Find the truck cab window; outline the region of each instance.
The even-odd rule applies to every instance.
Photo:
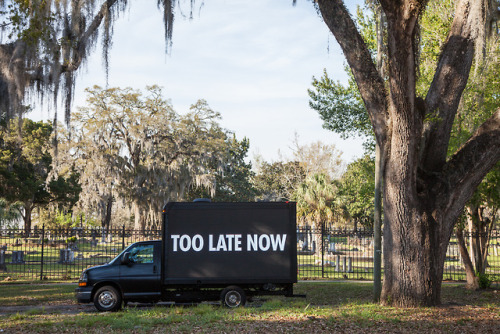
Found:
[[[144,264],[149,263],[153,263],[154,246],[152,245],[139,245],[129,250],[130,256],[130,261],[133,263],[139,263]]]

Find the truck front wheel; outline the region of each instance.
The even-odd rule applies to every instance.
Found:
[[[221,296],[221,301],[223,306],[231,308],[235,308],[240,306],[244,306],[246,302],[246,297],[245,293],[240,287],[236,286],[229,286],[222,291]]]
[[[93,301],[95,306],[99,311],[103,312],[110,311],[112,312],[120,310],[122,303],[122,299],[121,295],[117,290],[117,289],[112,286],[104,286],[99,288],[95,294]]]

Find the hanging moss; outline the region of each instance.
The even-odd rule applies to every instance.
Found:
[[[74,91],[75,79],[79,70],[95,47],[100,42],[102,46],[105,71],[107,78],[110,59],[109,54],[113,33],[113,24],[120,14],[128,8],[128,0],[16,0],[8,2],[0,0],[0,119],[9,120],[17,115],[22,116],[27,110],[25,105],[36,101],[54,110],[53,117],[57,120],[57,107],[60,99],[64,108],[66,125],[69,121]],[[175,0],[158,0],[158,7],[163,8],[166,46],[170,48],[174,18]],[[191,0],[192,8],[195,0]]]

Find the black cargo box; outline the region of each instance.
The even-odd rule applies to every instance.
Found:
[[[170,202],[164,208],[163,219],[162,282],[166,285],[191,285],[224,284],[229,282],[233,284],[286,283],[295,283],[297,279],[296,218],[296,202],[217,203],[197,202]]]

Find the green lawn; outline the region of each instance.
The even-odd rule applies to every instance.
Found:
[[[285,298],[281,297],[258,299],[244,308],[232,310],[209,304],[187,307],[176,306],[172,307],[159,306],[153,307],[130,307],[116,313],[99,313],[95,312],[67,313],[64,309],[48,312],[42,307],[49,304],[75,303],[73,297],[74,285],[0,285],[0,331],[8,333],[100,333],[104,332],[133,333],[159,332],[180,333],[229,333],[233,332],[254,333],[321,333],[344,332],[354,333],[393,332],[425,333],[429,332],[442,333],[495,333],[500,331],[500,291],[495,290],[479,291],[466,291],[462,285],[448,284],[443,285],[443,307],[403,309],[382,306],[372,303],[372,283],[348,283],[303,282],[296,285],[295,292],[299,294],[307,293],[307,298]],[[2,315],[2,307],[9,305],[34,305],[33,309]]]

